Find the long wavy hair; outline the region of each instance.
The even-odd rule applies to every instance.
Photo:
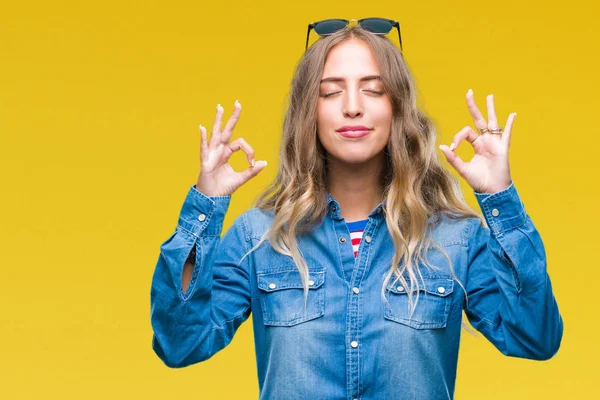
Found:
[[[425,234],[432,223],[429,218],[444,214],[450,218],[459,219],[475,217],[485,224],[483,217],[469,207],[464,199],[457,179],[441,166],[436,149],[436,132],[432,122],[417,108],[414,82],[402,54],[394,44],[383,35],[375,35],[356,26],[317,40],[305,53],[298,63],[291,85],[288,108],[285,115],[278,173],[275,179],[255,201],[255,207],[274,212],[274,220],[259,242],[244,257],[257,248],[266,239],[278,253],[292,257],[299,271],[304,289],[305,306],[308,293],[309,269],[297,245],[296,235],[310,230],[322,222],[327,213],[327,154],[317,135],[317,102],[326,57],[334,46],[345,40],[360,39],[370,47],[377,63],[384,88],[391,100],[392,108],[391,134],[385,149],[385,162],[381,176],[382,198],[386,200],[383,209],[388,230],[394,243],[395,253],[381,289],[381,298],[386,301],[385,290],[392,276],[406,288],[412,315],[418,301],[419,289],[417,274],[422,279],[419,263],[432,267],[424,256],[430,246],[438,248],[449,263],[452,274],[466,294],[466,290],[454,273],[451,261],[446,252]],[[409,277],[410,286],[405,278],[405,274]],[[413,300],[414,292],[418,296]]]

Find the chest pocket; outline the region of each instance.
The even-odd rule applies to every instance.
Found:
[[[304,309],[304,292],[299,272],[293,264],[293,266],[257,272],[257,284],[260,291],[260,298],[264,325],[281,326],[293,326],[323,316],[325,304],[324,287],[325,269],[321,267],[315,268],[311,267],[309,273],[309,291],[306,305]]]
[[[386,319],[406,325],[416,329],[426,329],[445,328],[447,323],[452,293],[454,288],[454,282],[450,276],[446,277],[434,276],[423,276],[423,283],[419,278],[419,296],[412,317],[410,312],[408,294],[407,289],[399,281],[392,285],[388,285],[390,292],[386,292],[389,302],[384,302],[384,316]],[[416,300],[417,293],[415,292],[411,295],[413,300],[413,307]]]

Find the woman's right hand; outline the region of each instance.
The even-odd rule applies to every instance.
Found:
[[[201,169],[196,187],[198,191],[209,197],[230,195],[239,187],[258,174],[268,163],[264,160],[254,162],[254,150],[242,137],[229,142],[234,128],[239,118],[241,111],[241,104],[236,100],[233,113],[222,131],[221,128],[222,118],[224,111],[223,106],[218,106],[209,144],[207,140],[207,132],[205,127],[200,124],[201,136]],[[250,167],[240,172],[236,172],[228,162],[231,155],[241,149],[246,153]]]

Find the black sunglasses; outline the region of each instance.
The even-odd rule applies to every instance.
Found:
[[[402,43],[400,31],[400,26],[398,21],[382,18],[365,18],[358,20],[354,19],[350,20],[340,19],[329,19],[315,22],[308,25],[308,28],[305,51],[308,47],[309,37],[311,29],[314,29],[317,34],[321,36],[327,36],[346,28],[351,21],[356,21],[361,28],[375,34],[388,34],[395,26],[398,30],[400,48],[402,52]]]

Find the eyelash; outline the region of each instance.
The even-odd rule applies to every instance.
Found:
[[[334,94],[335,94],[340,92],[329,92],[331,93],[326,93],[322,95],[321,96],[321,97],[326,98]],[[365,91],[370,92],[380,95],[383,95],[384,93],[383,91],[367,90]]]

